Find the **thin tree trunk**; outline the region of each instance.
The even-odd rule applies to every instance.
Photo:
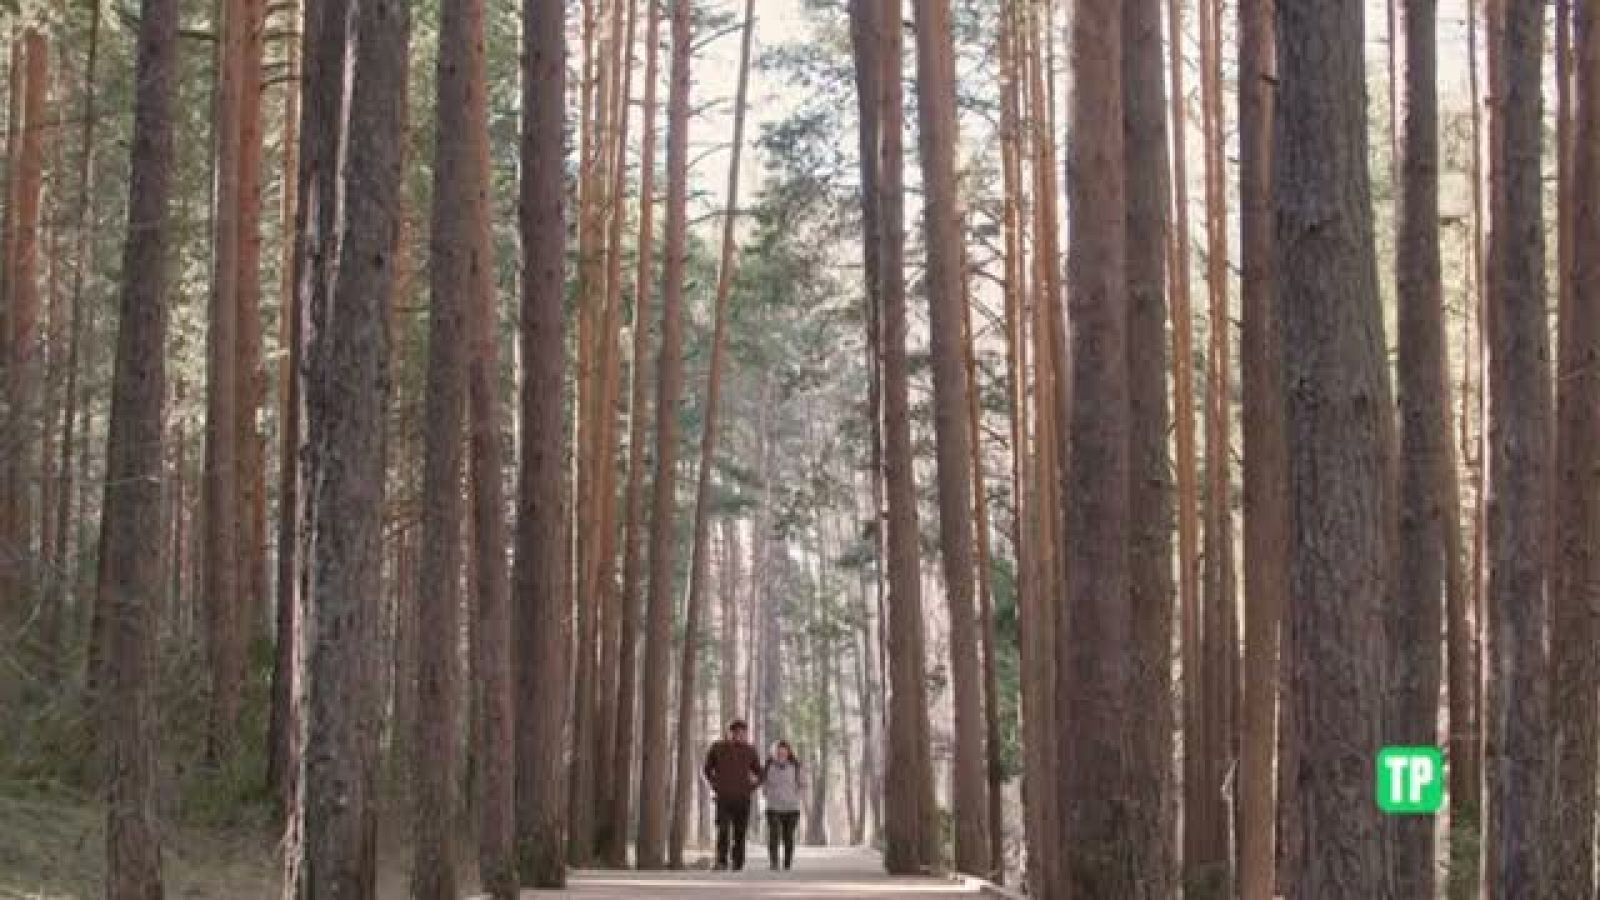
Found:
[[[1459,509],[1451,514],[1447,536],[1456,535],[1456,545],[1450,549],[1450,569],[1458,582],[1449,592],[1448,652],[1450,745],[1449,787],[1450,811],[1450,864],[1448,889],[1450,900],[1472,900],[1478,896],[1481,878],[1483,709],[1481,704],[1483,663],[1479,636],[1482,619],[1483,576],[1482,557],[1485,507],[1481,471],[1484,464],[1483,441],[1487,430],[1481,414],[1486,360],[1484,335],[1487,289],[1484,231],[1478,65],[1478,6],[1475,0],[1467,0],[1467,28],[1470,116],[1472,221],[1470,318],[1478,323],[1477,335],[1467,330],[1465,344],[1468,354],[1476,346],[1475,363],[1479,393],[1479,433],[1475,453],[1463,427],[1461,450],[1463,457],[1474,457],[1479,474],[1472,516],[1471,575],[1464,575],[1458,527]],[[1463,426],[1474,401],[1465,389],[1461,396]],[[1456,469],[1452,463],[1448,472],[1454,481]],[[1463,373],[1464,389],[1469,373]]]
[[[737,597],[740,577],[739,566],[740,550],[737,537],[738,521],[731,517],[724,517],[721,523],[721,569],[718,581],[720,600],[721,649],[720,662],[722,669],[719,685],[719,710],[722,721],[726,723],[741,716],[738,673],[740,668],[739,640],[739,619]]]
[[[884,459],[888,511],[889,635],[891,690],[888,743],[891,768],[904,789],[889,792],[886,805],[885,866],[893,874],[913,874],[936,864],[931,752],[926,739],[929,730],[924,662],[924,646],[914,465],[910,428],[909,365],[906,348],[907,318],[904,261],[903,107],[901,1],[889,0],[868,31],[877,36],[878,112],[881,138],[878,161],[880,244],[876,249],[883,301]],[[778,648],[768,643],[769,668]],[[766,611],[766,620],[774,621],[772,610]]]
[[[236,313],[236,389],[237,511],[239,530],[237,545],[240,621],[239,648],[242,665],[249,659],[250,648],[265,632],[267,618],[266,447],[256,421],[267,397],[262,360],[261,279],[263,188],[262,166],[263,148],[262,102],[266,86],[263,69],[266,15],[264,0],[243,0],[238,35],[238,130],[239,152],[238,163]]]
[[[43,413],[40,402],[45,344],[39,333],[39,261],[45,142],[52,129],[49,86],[50,50],[47,36],[31,26],[13,51],[24,53],[21,112],[13,121],[20,129],[13,173],[15,210],[8,259],[6,329],[0,339],[8,348],[0,357],[6,378],[8,419],[0,422],[4,431],[6,508],[0,510],[0,598],[0,623],[9,629],[21,626],[28,601],[38,588],[39,567],[34,542],[35,524],[34,491],[38,473],[37,417]]]
[[[292,768],[294,735],[299,731],[293,702],[301,627],[299,612],[302,507],[299,459],[304,412],[301,399],[301,376],[304,310],[296,283],[295,223],[298,215],[298,180],[300,97],[300,52],[292,40],[286,43],[288,82],[284,102],[281,222],[285,233],[280,261],[282,273],[281,298],[282,355],[280,366],[280,408],[279,503],[276,527],[277,559],[274,664],[270,700],[268,786],[275,790],[280,812],[286,812],[293,795]],[[301,30],[303,17],[299,0],[291,0],[287,20],[291,31]]]
[[[668,106],[667,195],[662,341],[657,371],[656,434],[656,469],[651,526],[644,678],[637,864],[642,870],[664,867],[671,783],[666,721],[671,632],[677,447],[677,409],[683,382],[682,337],[683,273],[686,253],[689,73],[693,38],[688,0],[673,0],[671,11],[672,51]]]
[[[630,412],[628,479],[625,496],[626,520],[624,547],[616,737],[607,776],[617,781],[609,810],[609,832],[602,831],[600,856],[608,865],[625,867],[633,806],[632,778],[639,679],[637,660],[640,627],[640,547],[644,524],[645,449],[648,409],[646,367],[653,268],[656,101],[660,11],[657,3],[648,2],[641,158],[638,257],[635,280]]]
[[[1169,0],[1169,75],[1171,80],[1172,174],[1173,205],[1172,260],[1170,271],[1175,452],[1175,476],[1177,492],[1178,577],[1181,669],[1183,676],[1183,858],[1186,875],[1203,855],[1205,829],[1198,817],[1203,805],[1200,736],[1202,717],[1197,673],[1200,667],[1199,526],[1191,285],[1187,132],[1188,120],[1184,18],[1185,0]]]
[[[562,0],[525,0],[523,24],[523,116],[521,140],[522,175],[519,215],[523,253],[523,283],[520,333],[524,371],[520,401],[522,456],[519,472],[513,622],[518,645],[514,675],[518,686],[516,716],[516,831],[520,881],[532,888],[559,888],[565,884],[563,729],[550,723],[565,723],[570,687],[567,663],[570,622],[567,587],[566,527],[561,484],[565,445],[562,404],[565,363],[564,307],[564,156],[563,135],[566,52]]]
[[[605,407],[602,382],[606,379],[604,356],[612,341],[603,323],[608,319],[606,277],[606,209],[612,203],[607,132],[610,127],[612,64],[609,35],[597,34],[605,4],[596,0],[582,2],[585,80],[581,87],[578,231],[577,400],[574,409],[577,452],[573,455],[574,479],[573,525],[575,534],[576,626],[571,738],[574,748],[590,748],[596,734],[598,637],[600,631],[603,509],[609,502],[601,489],[610,456],[603,445],[610,410]],[[582,749],[570,755],[568,846],[568,862],[578,867],[586,864],[593,848],[595,766],[592,753]]]
[[[1548,692],[1543,599],[1547,587],[1550,396],[1544,269],[1541,166],[1542,109],[1541,92],[1543,4],[1509,3],[1505,6],[1502,75],[1491,82],[1505,88],[1500,104],[1502,123],[1492,149],[1500,174],[1491,183],[1493,225],[1490,294],[1489,422],[1487,595],[1491,625],[1490,717],[1494,725],[1490,746],[1489,785],[1489,888],[1493,896],[1507,900],[1549,896],[1539,847],[1527,837],[1536,826],[1546,771]]]
[[[239,573],[239,541],[243,516],[238,504],[238,286],[240,279],[241,177],[240,103],[244,88],[243,33],[247,28],[252,0],[222,0],[214,112],[216,174],[213,213],[213,268],[207,332],[204,474],[201,483],[204,530],[201,600],[206,613],[206,642],[210,680],[206,756],[215,763],[231,757],[243,690],[244,650],[242,600]]]
[[[1445,536],[1447,466],[1451,465],[1449,391],[1438,229],[1438,140],[1436,71],[1435,0],[1404,0],[1405,39],[1403,173],[1397,271],[1399,306],[1400,514],[1394,590],[1387,617],[1389,698],[1384,741],[1402,745],[1433,746],[1438,743],[1437,715],[1442,663],[1439,634],[1443,618],[1448,546]],[[1435,822],[1429,817],[1402,817],[1390,822],[1391,876],[1396,896],[1432,897],[1435,893]]]
[[[972,448],[971,469],[973,500],[973,526],[976,537],[978,610],[984,705],[985,763],[987,799],[986,820],[989,842],[988,853],[990,868],[986,875],[998,883],[1004,882],[1004,848],[1003,803],[1004,772],[999,721],[999,691],[996,670],[996,627],[990,579],[992,574],[988,504],[983,468],[981,416],[971,311],[972,299],[969,295],[962,303],[962,354],[969,387],[966,398],[967,426]]]
[[[1239,93],[1243,328],[1241,338],[1244,435],[1245,640],[1239,769],[1238,842],[1239,889],[1242,900],[1271,900],[1274,896],[1277,817],[1274,753],[1278,740],[1276,714],[1280,692],[1280,633],[1287,583],[1287,457],[1282,386],[1282,330],[1274,294],[1272,161],[1273,91],[1275,76],[1273,0],[1250,0],[1239,5]]]
[[[1551,898],[1589,898],[1595,896],[1596,795],[1581,786],[1595,784],[1600,744],[1600,696],[1594,689],[1600,677],[1596,646],[1600,639],[1600,500],[1595,479],[1600,475],[1600,413],[1593,401],[1600,393],[1600,272],[1589,254],[1563,256],[1560,367],[1557,383],[1557,483],[1564,486],[1555,497],[1557,556],[1551,598],[1552,710],[1554,779],[1548,839]],[[1600,19],[1592,4],[1579,2],[1576,7],[1574,77],[1577,106],[1567,200],[1571,210],[1569,251],[1600,241]]]
[[[1030,677],[1038,692],[1038,733],[1042,749],[1057,731],[1057,673],[1059,666],[1055,645],[1059,617],[1056,604],[1045,599],[1060,596],[1064,588],[1063,528],[1061,434],[1066,415],[1065,344],[1061,316],[1061,282],[1057,174],[1054,135],[1053,89],[1044,74],[1047,64],[1039,43],[1051,41],[1052,27],[1040,31],[1036,11],[1030,10],[1026,27],[1019,32],[1026,45],[1035,203],[1035,251],[1033,259],[1033,336],[1036,377],[1035,393],[1036,449],[1033,479],[1036,492],[1034,523],[1041,552],[1034,571],[1036,623],[1028,628],[1034,638],[1037,663]],[[1038,785],[1046,838],[1035,846],[1052,847],[1062,843],[1058,753],[1046,752],[1039,770]],[[1064,889],[1058,853],[1037,853],[1042,897],[1058,897]]]
[[[1302,198],[1277,209],[1275,269],[1284,340],[1290,518],[1289,669],[1298,794],[1289,821],[1298,855],[1280,892],[1291,897],[1387,897],[1381,816],[1372,802],[1373,748],[1380,745],[1384,645],[1373,637],[1389,592],[1389,424],[1391,410],[1373,234],[1363,94],[1363,13],[1359,6],[1280,0],[1276,12],[1279,79],[1273,185],[1277,196]]]
[[[669,849],[672,868],[681,868],[687,816],[687,786],[692,782],[698,752],[690,728],[693,718],[697,662],[701,637],[700,620],[705,601],[711,505],[711,481],[715,460],[720,398],[726,349],[726,331],[736,263],[735,229],[750,55],[754,29],[754,0],[746,0],[738,85],[736,89],[731,156],[706,394],[703,406],[703,424],[695,502],[689,590],[685,619],[684,646],[682,655],[676,790]]]
[[[620,335],[623,273],[622,267],[626,206],[627,144],[631,113],[632,75],[637,1],[628,0],[624,17],[620,1],[613,22],[613,68],[622,72],[614,81],[615,139],[608,152],[612,153],[612,208],[608,227],[606,351],[602,402],[604,413],[602,488],[601,559],[600,589],[603,609],[594,748],[595,782],[592,855],[602,855],[615,840],[609,826],[614,791],[627,783],[626,767],[614,772],[605,769],[616,740],[618,692],[623,618],[633,614],[626,610],[615,572],[618,528],[616,445],[621,384]]]
[[[949,0],[916,0],[919,147],[925,184],[924,225],[927,253],[927,281],[934,394],[934,418],[939,505],[939,529],[950,633],[950,674],[954,696],[953,803],[955,868],[980,877],[989,871],[982,672],[974,599],[974,543],[971,499],[972,446],[964,414],[969,384],[960,346],[960,316],[966,290],[962,237],[963,219],[956,190],[955,149],[960,141],[955,106],[955,64]]]
[[[164,302],[174,144],[173,103],[177,88],[179,3],[175,0],[143,0],[140,11],[127,238],[124,249],[119,327],[108,434],[97,602],[109,621],[104,731],[110,742],[106,896],[111,900],[159,900],[162,896],[160,838],[156,820],[157,756],[151,670],[155,647],[153,600],[162,591],[160,518],[166,322]]]
[[[1229,297],[1225,132],[1221,80],[1222,57],[1221,0],[1204,0],[1200,3],[1202,107],[1206,226],[1206,270],[1209,346],[1206,356],[1205,456],[1203,610],[1199,624],[1201,661],[1197,672],[1201,694],[1201,769],[1198,789],[1201,854],[1189,867],[1191,876],[1226,896],[1233,891],[1232,807],[1228,782],[1235,761],[1238,657],[1236,591],[1233,557],[1231,398],[1230,302]]]
[[[71,306],[62,415],[59,468],[60,484],[56,493],[55,533],[45,537],[54,541],[53,557],[58,567],[54,616],[58,617],[49,640],[54,653],[61,653],[65,650],[68,618],[67,599],[72,594],[78,563],[69,553],[72,532],[82,524],[72,520],[72,501],[75,495],[73,456],[75,441],[87,445],[87,437],[78,435],[79,388],[78,381],[84,334],[84,286],[91,253],[94,170],[94,135],[96,87],[101,11],[100,0],[92,0],[83,88],[83,116],[77,174],[79,188],[74,226],[76,230],[72,282],[69,302]]]

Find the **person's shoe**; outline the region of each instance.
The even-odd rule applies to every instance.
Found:
[[[784,870],[788,871],[792,869],[792,861],[786,861],[784,865]]]
[[[727,863],[718,861],[713,867],[713,871],[726,871],[728,867]]]
[[[770,869],[773,871],[779,871],[779,863],[775,860],[770,861]]]

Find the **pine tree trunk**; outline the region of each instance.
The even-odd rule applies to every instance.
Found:
[[[0,621],[8,629],[21,627],[38,585],[39,566],[35,543],[35,484],[38,477],[38,427],[45,344],[39,332],[40,296],[39,262],[45,143],[53,130],[49,89],[50,47],[45,33],[30,27],[13,52],[23,52],[21,114],[11,121],[20,129],[12,178],[15,204],[8,263],[5,331],[0,331],[0,342],[8,347],[1,357],[6,381],[6,417],[0,420],[6,446],[4,470],[6,508],[0,510]]]
[[[1274,294],[1272,161],[1274,57],[1273,0],[1254,0],[1239,4],[1239,93],[1243,328],[1241,338],[1242,399],[1244,442],[1245,641],[1238,777],[1238,875],[1241,900],[1273,900],[1277,822],[1274,758],[1278,737],[1276,714],[1280,693],[1280,632],[1287,581],[1288,512],[1286,490],[1287,453],[1282,388],[1282,330]]]
[[[162,896],[160,838],[157,823],[157,760],[152,663],[156,641],[152,601],[162,592],[160,511],[166,327],[165,294],[174,144],[173,103],[177,88],[179,3],[175,0],[143,0],[140,10],[127,238],[124,247],[120,315],[108,434],[97,600],[109,620],[103,730],[110,744],[106,896],[111,900],[159,900]]]
[[[263,190],[262,162],[263,148],[262,102],[266,86],[263,69],[265,34],[265,0],[243,0],[239,39],[239,138],[237,227],[236,334],[237,489],[239,594],[241,663],[248,660],[251,646],[266,633],[267,609],[266,484],[266,447],[256,421],[266,399],[265,374],[262,367],[261,277]]]
[[[558,0],[528,0],[524,3],[522,165],[519,217],[524,252],[520,334],[524,372],[520,402],[522,445],[518,487],[513,625],[516,635],[516,837],[520,881],[533,888],[559,888],[565,884],[563,729],[550,727],[551,722],[565,722],[570,688],[568,653],[570,622],[567,587],[566,526],[561,484],[565,453],[562,401],[566,357],[564,329],[564,150],[563,133],[566,55],[563,3]]]
[[[1123,4],[1123,132],[1127,190],[1126,262],[1129,430],[1129,621],[1132,655],[1127,692],[1129,709],[1141,711],[1131,719],[1130,763],[1140,776],[1130,780],[1129,844],[1136,874],[1135,896],[1155,900],[1173,895],[1175,851],[1169,813],[1173,788],[1170,771],[1175,752],[1172,685],[1173,556],[1166,334],[1167,244],[1155,236],[1167,234],[1170,197],[1160,0],[1129,0]]]
[[[1600,740],[1600,696],[1593,690],[1600,677],[1596,646],[1600,641],[1600,510],[1596,479],[1600,474],[1600,414],[1593,401],[1600,393],[1600,276],[1589,254],[1563,256],[1563,305],[1557,397],[1557,483],[1565,487],[1556,495],[1556,566],[1551,597],[1552,710],[1554,779],[1548,830],[1550,897],[1563,899],[1595,896],[1595,845],[1596,801],[1595,791],[1563,791],[1560,786],[1593,784],[1596,778]],[[1569,248],[1592,247],[1600,237],[1600,19],[1591,3],[1576,4],[1573,70],[1576,103],[1570,179],[1565,188],[1572,215]]]
[[[1221,0],[1201,0],[1199,12],[1206,226],[1206,281],[1208,292],[1208,346],[1206,367],[1203,613],[1199,622],[1201,663],[1197,671],[1201,693],[1201,766],[1199,790],[1202,854],[1190,868],[1191,876],[1225,897],[1233,891],[1232,816],[1229,775],[1235,761],[1238,666],[1236,591],[1233,552],[1231,404],[1232,400],[1228,256],[1225,133],[1221,80],[1222,57]]]
[[[601,531],[601,572],[599,584],[603,609],[594,744],[591,751],[596,769],[593,801],[591,855],[598,858],[614,841],[609,824],[614,792],[628,781],[604,769],[616,742],[620,649],[625,611],[617,580],[618,499],[616,491],[618,422],[622,372],[620,337],[627,179],[627,149],[632,103],[632,77],[637,1],[628,0],[625,13],[619,1],[613,19],[613,69],[622,72],[614,81],[615,136],[610,147],[613,204],[608,225],[606,351],[603,369],[603,447]]]
[[[906,349],[907,316],[904,262],[903,104],[901,2],[893,0],[881,6],[868,28],[877,45],[869,60],[876,65],[876,117],[881,136],[877,161],[880,244],[868,250],[877,255],[882,298],[884,464],[887,493],[888,638],[890,659],[889,764],[903,790],[888,791],[886,804],[885,867],[893,874],[913,874],[936,864],[931,752],[927,742],[928,722],[916,500],[910,427],[909,364]],[[766,643],[764,665],[774,672],[776,643]],[[765,610],[766,628],[775,629],[774,612]],[[763,678],[764,691],[776,691],[771,678]]]
[[[92,0],[83,88],[83,116],[77,173],[78,191],[74,225],[76,229],[68,330],[68,343],[62,403],[60,454],[58,465],[60,483],[56,493],[55,533],[44,538],[54,542],[53,556],[58,568],[52,614],[56,617],[48,638],[53,655],[63,653],[67,644],[68,622],[67,598],[76,592],[73,573],[79,570],[76,560],[69,554],[72,534],[82,526],[71,515],[75,493],[73,456],[75,443],[87,444],[86,438],[79,436],[79,379],[84,333],[86,271],[89,266],[94,185],[94,127],[101,7],[99,0]],[[57,672],[64,672],[64,666],[58,666]]]
[[[452,843],[458,814],[458,708],[460,685],[458,642],[464,511],[461,487],[467,408],[470,320],[483,314],[474,308],[488,302],[487,249],[480,242],[481,221],[487,217],[486,169],[479,169],[478,133],[487,127],[486,102],[474,74],[481,61],[481,11],[468,2],[441,6],[437,71],[437,119],[429,261],[430,290],[428,354],[424,408],[424,461],[421,504],[422,527],[416,613],[418,656],[415,735],[412,748],[413,836],[412,897],[421,900],[446,900],[458,891]],[[472,480],[474,492],[484,489],[477,479],[489,474],[478,470]]]
[[[1173,206],[1172,261],[1169,271],[1171,298],[1175,471],[1177,495],[1178,579],[1183,732],[1182,783],[1183,853],[1185,880],[1192,878],[1196,862],[1205,856],[1204,843],[1207,831],[1199,817],[1204,806],[1201,739],[1200,666],[1199,522],[1191,284],[1187,132],[1188,112],[1184,18],[1185,0],[1169,0],[1169,75],[1171,79],[1172,175]]]
[[[962,237],[963,219],[956,190],[955,149],[959,142],[955,102],[954,52],[949,0],[916,0],[919,147],[926,193],[924,221],[934,398],[934,422],[939,504],[939,529],[950,633],[950,674],[954,695],[953,803],[955,868],[982,877],[989,867],[981,661],[974,600],[974,544],[971,505],[971,442],[965,417],[966,394],[970,389],[960,347],[960,316],[966,293]]]
[[[298,180],[301,53],[291,40],[286,44],[288,82],[284,102],[281,221],[284,235],[280,263],[282,271],[281,299],[282,359],[280,364],[279,457],[279,503],[276,527],[276,620],[268,745],[269,758],[268,785],[275,791],[280,811],[287,811],[293,794],[291,765],[294,737],[298,730],[293,703],[301,625],[299,613],[302,542],[302,486],[299,475],[299,456],[304,412],[301,399],[304,312],[297,283],[296,223],[298,214]],[[303,16],[299,0],[291,0],[287,18],[292,31],[301,30]]]
[[[1449,388],[1438,228],[1438,133],[1436,89],[1436,6],[1433,0],[1406,0],[1402,13],[1405,33],[1403,158],[1397,272],[1399,306],[1400,514],[1394,590],[1387,616],[1389,700],[1384,736],[1385,743],[1429,747],[1438,744],[1438,705],[1442,664],[1439,634],[1443,618],[1448,546],[1445,538],[1450,436]],[[1426,817],[1401,817],[1390,822],[1391,876],[1397,896],[1432,897],[1435,892],[1435,821]]]
[[[244,90],[243,33],[247,30],[252,0],[223,0],[214,94],[215,190],[213,216],[213,268],[207,331],[204,473],[201,485],[204,530],[201,599],[205,613],[205,634],[210,680],[206,756],[215,763],[231,757],[240,709],[244,670],[243,603],[239,573],[239,541],[243,516],[238,504],[238,334],[241,216],[241,100]]]
[[[1459,510],[1452,511],[1446,535],[1456,535],[1448,570],[1459,582],[1449,591],[1448,654],[1450,744],[1449,792],[1451,829],[1448,896],[1453,900],[1474,900],[1480,892],[1481,871],[1483,775],[1482,771],[1483,729],[1480,628],[1482,624],[1484,511],[1481,471],[1485,458],[1482,398],[1484,383],[1487,274],[1485,255],[1478,66],[1478,6],[1475,0],[1468,0],[1467,34],[1470,116],[1472,221],[1470,319],[1478,324],[1476,334],[1467,328],[1463,344],[1475,361],[1463,377],[1461,453],[1478,472],[1471,522],[1472,547],[1470,576],[1461,571],[1464,556],[1458,529]],[[1475,449],[1465,423],[1475,402],[1466,385],[1473,370],[1477,373],[1479,426]],[[1448,472],[1453,482],[1457,473],[1453,464]]]
[[[480,882],[493,900],[515,900],[519,895],[515,848],[515,709],[512,677],[514,660],[504,492],[503,423],[499,392],[498,309],[491,225],[490,158],[484,0],[469,0],[445,18],[456,26],[441,34],[458,43],[462,71],[451,84],[463,108],[459,121],[466,149],[459,161],[453,193],[461,200],[460,220],[452,226],[461,239],[456,251],[466,256],[464,277],[458,284],[465,286],[470,354],[467,373],[470,431],[473,544],[477,552],[473,564],[477,624],[474,684],[480,693],[482,730],[477,758],[478,861]],[[444,162],[436,156],[436,170]]]
[[[657,370],[656,433],[656,467],[650,539],[646,643],[643,672],[641,756],[637,866],[642,869],[657,869],[665,866],[668,817],[671,787],[666,721],[670,664],[677,446],[677,409],[683,382],[682,335],[683,277],[686,253],[689,72],[693,38],[687,0],[673,0],[671,8],[672,54],[669,81],[667,161],[668,189],[667,195],[662,342]]]
[[[1537,825],[1546,769],[1548,683],[1543,598],[1547,586],[1550,396],[1541,177],[1543,4],[1509,3],[1505,5],[1501,72],[1491,85],[1502,86],[1498,140],[1490,139],[1498,176],[1491,179],[1492,236],[1489,305],[1489,415],[1487,593],[1490,621],[1489,713],[1494,726],[1489,745],[1488,885],[1493,896],[1507,900],[1549,896],[1539,847],[1527,837]]]
[[[1071,30],[1071,56],[1074,84],[1067,166],[1069,245],[1072,404],[1060,442],[1065,469],[1066,528],[1062,536],[1066,568],[1065,592],[1056,631],[1060,792],[1064,854],[1062,885],[1068,896],[1132,896],[1125,823],[1117,809],[1126,784],[1122,751],[1129,646],[1129,393],[1127,366],[1128,305],[1125,232],[1128,212],[1124,183],[1123,96],[1123,20],[1120,2],[1088,0],[1078,6]]]
[[[658,4],[648,2],[641,158],[638,258],[634,295],[633,343],[631,380],[628,479],[625,495],[626,522],[624,538],[616,738],[606,776],[616,782],[608,812],[609,830],[602,831],[599,855],[608,865],[619,868],[627,865],[628,841],[633,815],[633,778],[639,681],[637,658],[640,633],[640,564],[642,532],[644,528],[645,456],[648,406],[646,368],[653,266],[656,117],[656,95],[660,14]]]
[[[1004,777],[999,720],[999,693],[996,669],[996,626],[990,581],[992,573],[987,490],[983,472],[981,416],[971,310],[973,298],[965,297],[962,303],[962,355],[969,387],[966,398],[968,432],[972,445],[971,470],[973,501],[973,526],[976,537],[977,560],[978,626],[980,635],[981,669],[983,679],[986,789],[986,824],[989,842],[988,854],[990,867],[985,876],[1001,884],[1004,880],[1004,854],[1003,797]]]
[[[705,602],[711,510],[711,484],[717,443],[719,407],[726,350],[726,331],[736,263],[735,226],[750,57],[754,26],[754,0],[746,0],[740,67],[736,91],[726,208],[716,296],[710,361],[703,413],[703,425],[695,502],[690,578],[680,676],[680,702],[676,785],[669,853],[672,868],[682,868],[684,839],[686,835],[687,786],[693,781],[698,748],[692,737],[693,708],[701,632],[700,621]]]
[[[337,1],[323,4],[318,22],[308,23],[300,196],[309,210],[300,263],[308,320],[306,397],[309,528],[304,744],[288,853],[288,891],[301,900],[329,896],[372,898],[376,892],[376,763],[378,747],[377,636],[385,462],[384,420],[389,378],[388,322],[401,213],[401,155],[410,28],[408,3],[384,0],[363,4],[347,17]],[[342,113],[337,84],[349,83],[348,118]],[[341,194],[350,201],[342,210],[334,200]],[[335,147],[344,166],[334,169]],[[358,188],[345,194],[343,181]]]
[[[1289,667],[1298,795],[1288,823],[1298,855],[1280,892],[1291,897],[1387,897],[1381,816],[1372,802],[1373,748],[1378,746],[1383,693],[1383,643],[1372,638],[1389,592],[1389,526],[1387,418],[1392,415],[1376,272],[1363,95],[1363,12],[1358,6],[1282,0],[1277,4],[1278,122],[1273,153],[1275,194],[1301,200],[1277,208],[1275,263],[1284,337],[1290,519]]]
[[[1057,655],[1055,645],[1058,617],[1054,600],[1064,591],[1064,560],[1060,538],[1063,526],[1061,436],[1066,411],[1067,383],[1063,369],[1066,356],[1061,308],[1058,195],[1052,92],[1045,76],[1046,59],[1040,43],[1053,47],[1049,25],[1040,30],[1036,8],[1031,7],[1019,35],[1024,43],[1033,167],[1035,252],[1033,258],[1032,335],[1036,375],[1035,394],[1034,526],[1040,554],[1033,574],[1036,622],[1027,629],[1035,644],[1030,678],[1038,695],[1036,705],[1040,749],[1047,748],[1057,732]],[[1037,780],[1045,839],[1034,843],[1038,848],[1060,846],[1062,811],[1059,807],[1059,761],[1057,752],[1044,752]],[[1059,853],[1036,853],[1041,897],[1060,897],[1063,887]]]

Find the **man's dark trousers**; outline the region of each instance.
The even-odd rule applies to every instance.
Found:
[[[731,867],[734,871],[743,870],[746,854],[746,841],[751,805],[750,797],[716,798],[716,858],[718,867]]]

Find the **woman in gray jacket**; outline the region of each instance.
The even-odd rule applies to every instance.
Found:
[[[801,809],[802,791],[807,787],[800,763],[788,741],[778,741],[764,766],[762,782],[768,829],[769,857],[772,870],[778,870],[780,841],[783,849],[782,868],[786,870],[792,868],[795,844],[795,837]]]

